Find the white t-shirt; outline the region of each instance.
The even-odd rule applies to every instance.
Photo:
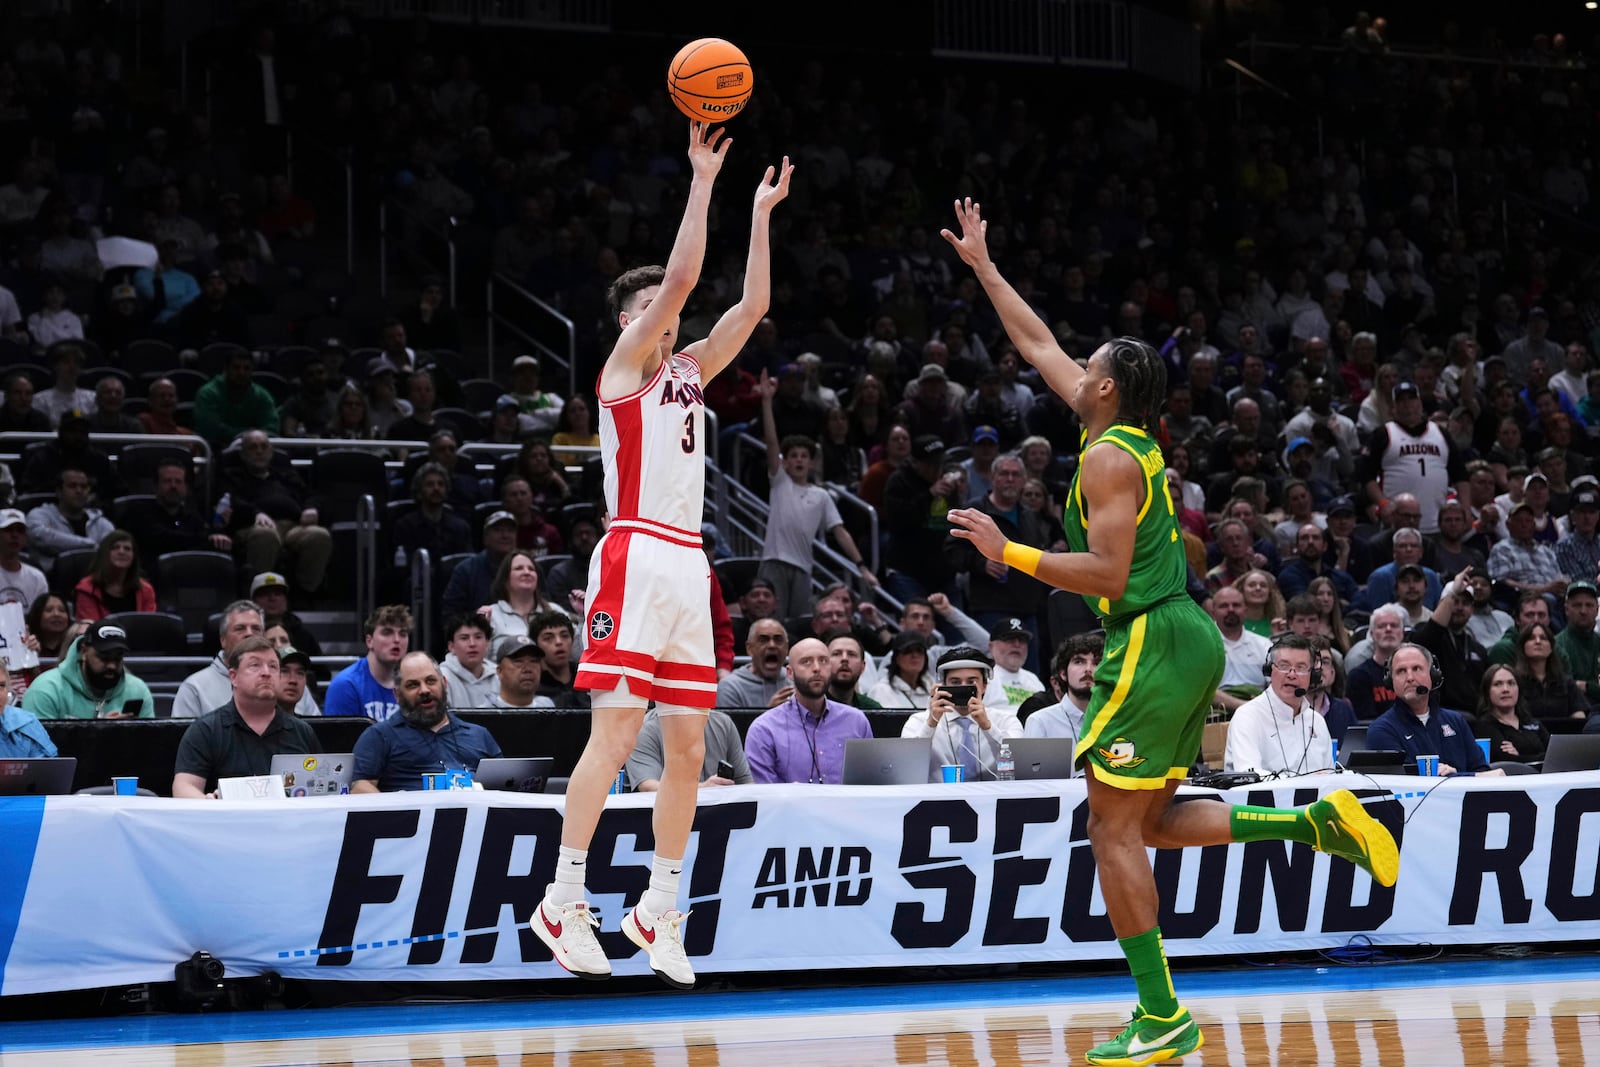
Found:
[[[1264,682],[1262,668],[1271,644],[1267,638],[1243,629],[1239,638],[1231,641],[1225,634],[1221,635],[1225,654],[1225,671],[1220,686],[1246,685],[1261,686]]]
[[[1022,702],[1032,695],[1044,691],[1046,687],[1034,673],[1022,667],[1013,672],[997,664],[993,669],[985,692],[984,701],[985,706],[992,709],[999,708],[1015,713]]]
[[[808,570],[813,566],[813,542],[819,536],[843,522],[830,493],[820,486],[808,484],[803,486],[795,484],[783,468],[779,468],[771,477],[770,508],[761,558],[775,560]]]

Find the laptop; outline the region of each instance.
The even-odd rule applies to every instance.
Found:
[[[1600,770],[1600,734],[1551,734],[1540,773],[1551,773]]]
[[[930,781],[930,768],[932,757],[932,738],[858,738],[845,741],[841,781],[847,785],[897,785],[926,784]]]
[[[269,773],[283,776],[286,797],[344,795],[349,793],[353,779],[353,752],[335,753],[277,754],[272,757]]]
[[[1408,759],[1405,753],[1397,750],[1377,750],[1361,749],[1347,754],[1341,750],[1341,763],[1350,771],[1368,774],[1400,775],[1417,773],[1415,761]]]
[[[543,793],[554,764],[554,757],[491,757],[481,759],[473,776],[474,782],[481,784],[484,789],[530,793]]]
[[[41,795],[66,795],[71,793],[77,761],[75,757],[0,759],[0,796]]]
[[[1077,742],[1068,738],[1035,738],[1022,737],[1009,739],[1008,744],[1014,760],[1015,779],[1019,781],[1041,779],[1066,779],[1074,776],[1074,753]]]
[[[1365,751],[1368,749],[1367,738],[1369,726],[1365,725],[1348,727],[1343,738],[1339,743],[1339,751],[1342,756],[1352,753]]]

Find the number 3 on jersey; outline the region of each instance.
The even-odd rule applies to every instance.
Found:
[[[691,412],[685,416],[684,435],[680,443],[682,451],[687,454],[693,454],[696,449],[696,431],[694,413]]]

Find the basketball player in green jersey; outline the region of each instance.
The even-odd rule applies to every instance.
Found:
[[[1344,789],[1299,810],[1171,802],[1177,786],[1196,757],[1212,695],[1222,675],[1224,655],[1217,627],[1186,592],[1187,567],[1161,451],[1150,435],[1166,396],[1165,365],[1154,348],[1126,336],[1104,343],[1082,368],[1061,350],[1048,327],[1000,274],[988,254],[980,206],[969,199],[954,205],[962,236],[941,232],[976,274],[1013,342],[1053,390],[1067,399],[1085,427],[1084,447],[1063,516],[1068,552],[1048,552],[1007,541],[989,516],[975,509],[952,510],[953,535],[969,541],[986,557],[1083,596],[1105,623],[1105,646],[1076,754],[1086,771],[1090,817],[1087,828],[1109,917],[1132,971],[1140,1000],[1122,1034],[1087,1053],[1089,1064],[1140,1065],[1174,1059],[1203,1046],[1202,1032],[1175,996],[1157,922],[1160,901],[1146,847],[1173,848],[1265,839],[1298,841],[1358,864],[1386,887],[1395,884],[1400,858],[1393,837]]]

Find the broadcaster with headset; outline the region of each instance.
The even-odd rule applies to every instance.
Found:
[[[1502,776],[1505,770],[1490,767],[1475,739],[1472,722],[1462,711],[1432,706],[1433,694],[1444,682],[1430,650],[1408,641],[1391,655],[1388,685],[1397,695],[1393,705],[1370,724],[1367,737],[1368,749],[1401,752],[1413,763],[1419,755],[1437,755],[1439,776],[1461,775]]]
[[[1274,642],[1262,667],[1268,684],[1263,693],[1239,706],[1229,723],[1224,761],[1224,771],[1253,771],[1262,775],[1297,775],[1333,768],[1331,736],[1323,716],[1311,708],[1306,694],[1321,687],[1323,680],[1311,639],[1288,633]]]

